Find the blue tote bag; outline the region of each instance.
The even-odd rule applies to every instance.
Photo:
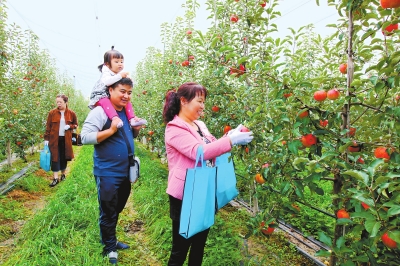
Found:
[[[195,167],[191,169],[187,169],[182,202],[182,206],[180,218],[180,226],[179,231],[180,235],[187,239],[194,235],[211,227],[214,223],[216,208],[216,167],[206,167],[204,160],[203,146],[199,146],[197,152]],[[200,166],[197,165],[200,161]]]
[[[226,153],[217,157],[215,164],[217,168],[217,184],[216,197],[218,210],[222,208],[239,194],[239,193],[236,187],[236,179],[233,162],[233,158],[230,158],[232,153]]]
[[[50,170],[51,162],[51,155],[50,150],[48,146],[49,145],[45,145],[43,150],[41,151],[40,156],[40,166],[43,170],[48,171]]]

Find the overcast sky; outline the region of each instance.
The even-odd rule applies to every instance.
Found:
[[[44,49],[48,50],[51,57],[55,59],[60,72],[66,72],[75,82],[76,88],[82,91],[83,95],[88,96],[100,73],[96,68],[101,63],[104,52],[110,49],[112,45],[124,55],[126,71],[134,72],[137,63],[145,57],[146,49],[151,46],[163,49],[160,36],[162,22],[174,22],[176,17],[184,15],[184,10],[181,6],[186,0],[112,0],[7,0],[8,12],[8,24],[15,23],[23,29],[32,29],[40,39],[39,45]],[[316,0],[281,0],[279,8],[283,16],[273,21],[278,25],[279,31],[282,37],[288,34],[287,27],[297,28],[311,23],[315,24],[316,31],[324,36],[333,31],[324,25],[336,22],[338,16],[334,7],[328,7],[325,0],[320,0],[320,6],[316,6]],[[205,0],[197,0],[201,5],[195,21],[195,29],[205,32],[211,23],[207,18],[209,14],[205,7]]]

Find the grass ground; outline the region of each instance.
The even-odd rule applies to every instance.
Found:
[[[20,223],[18,228],[3,230],[5,231],[14,230],[12,234],[5,234],[0,241],[0,264],[5,265],[108,265],[107,261],[100,256],[102,247],[99,240],[97,194],[92,174],[92,146],[79,147],[79,153],[76,159],[71,163],[67,179],[51,190],[48,186],[51,176],[47,173],[37,169],[19,181],[15,189],[1,199],[6,204],[0,213],[0,225]],[[119,265],[165,265],[169,254],[171,234],[168,197],[165,192],[168,172],[166,166],[160,163],[156,155],[146,150],[144,146],[138,145],[139,149],[136,153],[141,159],[141,179],[133,186],[131,196],[125,209],[121,214],[117,230],[118,239],[132,246],[129,250],[121,251],[119,255]],[[225,207],[218,213],[215,225],[211,229],[206,248],[203,265],[310,265],[312,264],[296,252],[287,242],[283,234],[275,233],[268,239],[258,234],[247,239],[243,237],[247,231],[246,221],[250,218],[246,212],[230,207]],[[39,204],[39,207],[33,207],[35,202]]]

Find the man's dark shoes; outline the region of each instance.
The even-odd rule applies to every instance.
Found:
[[[50,185],[48,186],[52,187],[56,186],[59,182],[58,179],[54,179]]]
[[[112,251],[104,255],[110,260],[108,261],[112,264],[117,264],[118,257],[118,253],[116,251]]]
[[[61,181],[64,181],[66,178],[65,174],[62,174],[61,177]]]
[[[116,248],[121,250],[125,249],[129,249],[130,247],[130,246],[126,244],[121,242],[117,242]]]

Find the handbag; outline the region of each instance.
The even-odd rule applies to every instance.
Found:
[[[82,136],[78,133],[73,132],[72,135],[72,145],[78,146],[82,146],[81,137]]]
[[[128,150],[129,168],[129,178],[131,183],[134,183],[140,176],[140,160],[138,157],[134,156],[134,153],[133,153],[130,145],[129,144],[125,131],[122,129],[121,129],[124,139],[127,145]]]
[[[233,161],[233,158],[230,158],[232,153],[226,153],[221,155],[216,158],[215,166],[217,167],[217,175],[216,180],[217,178],[216,184],[217,182],[216,197],[218,211],[219,210],[232,200],[239,194],[238,190],[236,187],[236,179]]]
[[[179,234],[185,238],[188,238],[211,227],[214,223],[216,210],[216,198],[215,194],[216,190],[216,174],[217,168],[213,167],[206,167],[204,160],[203,146],[199,146],[197,152],[195,167],[191,169],[187,169],[184,187],[180,219]],[[200,161],[200,166],[197,165]]]
[[[40,153],[40,167],[46,172],[50,170],[51,162],[51,153],[49,148],[48,145],[45,145],[43,150]]]

